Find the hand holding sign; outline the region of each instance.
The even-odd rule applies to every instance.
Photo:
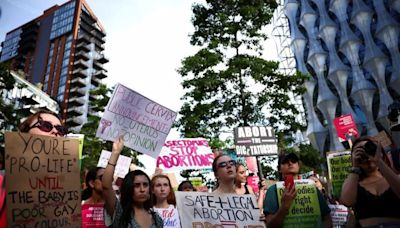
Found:
[[[285,187],[285,189],[283,193],[281,201],[282,205],[282,206],[285,210],[289,210],[293,202],[293,201],[296,197],[296,193],[297,193],[293,182],[293,185],[289,185],[291,186],[288,188]]]

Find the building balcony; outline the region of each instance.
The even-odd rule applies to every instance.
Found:
[[[75,117],[71,117],[67,118],[66,122],[67,124],[67,126],[74,127],[78,126],[83,125],[85,121],[83,117],[84,116],[79,116]]]
[[[84,107],[79,107],[72,106],[68,107],[67,111],[67,115],[70,116],[80,116],[85,114],[85,111]]]
[[[78,43],[76,47],[76,49],[79,53],[79,51],[84,51],[89,52],[90,50],[90,48],[83,42],[79,43]]]
[[[96,61],[93,61],[93,68],[97,70],[98,71],[104,70],[103,66],[100,62]]]
[[[80,69],[79,68],[74,70],[73,69],[72,75],[74,75],[76,77],[83,78],[83,79],[89,76],[88,75],[88,74],[86,70]]]
[[[75,97],[69,96],[71,97],[73,97],[68,100],[68,105],[71,107],[76,106],[74,107],[78,107],[84,105],[86,101],[83,97]]]
[[[86,86],[86,81],[83,79],[79,78],[76,78],[72,79],[70,83],[71,87],[76,87],[81,88]]]
[[[75,68],[88,69],[89,65],[83,60],[78,60],[74,62],[74,66]]]
[[[75,60],[82,60],[86,61],[89,60],[89,56],[86,52],[82,51],[80,51],[76,53],[75,56]]]
[[[107,77],[106,72],[105,70],[98,70],[100,71],[96,71],[93,75],[95,77],[99,79],[103,79]]]
[[[94,29],[94,27],[93,26],[88,24],[83,21],[82,20],[79,26],[81,29],[89,33],[91,33]]]
[[[98,86],[101,84],[101,79],[95,78],[97,77],[92,77],[91,83],[95,86],[97,87]]]
[[[99,59],[96,60],[103,64],[110,62],[109,61],[109,59],[105,57],[105,55],[104,54],[100,54],[100,55]]]
[[[78,42],[82,42],[87,44],[91,43],[91,39],[88,35],[84,34],[83,35],[82,33],[78,35]]]
[[[70,97],[82,97],[86,95],[86,90],[87,92],[86,88],[82,88],[74,87],[69,90]]]
[[[98,100],[100,97],[99,95],[95,95],[89,94],[89,100],[92,101]]]

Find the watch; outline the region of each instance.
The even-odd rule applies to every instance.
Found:
[[[350,167],[348,171],[350,173],[352,173],[360,175],[362,172],[361,168],[357,167]]]

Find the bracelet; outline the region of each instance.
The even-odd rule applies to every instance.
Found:
[[[348,172],[350,173],[354,173],[355,174],[360,175],[362,172],[361,168],[357,167],[353,167],[349,168]]]
[[[115,167],[116,165],[117,164],[113,164],[109,162],[108,161],[108,165],[110,165]]]

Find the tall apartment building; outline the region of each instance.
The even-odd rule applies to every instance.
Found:
[[[96,87],[106,77],[106,71],[102,66],[109,61],[104,55],[105,31],[101,24],[85,0],[72,0],[60,6],[56,5],[44,11],[42,15],[23,25],[8,32],[2,46],[0,61],[10,63],[13,69],[19,69],[24,71],[29,82],[42,85],[42,90],[58,101],[61,107],[61,114],[70,131],[79,131],[81,127],[87,120],[87,114],[90,109],[88,101],[96,97],[90,96],[89,91]]]
[[[297,71],[313,76],[305,84],[307,91],[303,98],[306,108],[308,126],[307,135],[315,147],[322,151],[339,151],[344,149],[338,138],[333,122],[334,118],[346,114],[351,114],[354,118],[360,133],[371,136],[377,135],[379,131],[384,130],[390,133],[390,124],[388,120],[388,108],[395,100],[400,101],[400,66],[399,35],[400,1],[368,0],[285,0],[285,12],[290,25],[291,45],[296,61]]]

